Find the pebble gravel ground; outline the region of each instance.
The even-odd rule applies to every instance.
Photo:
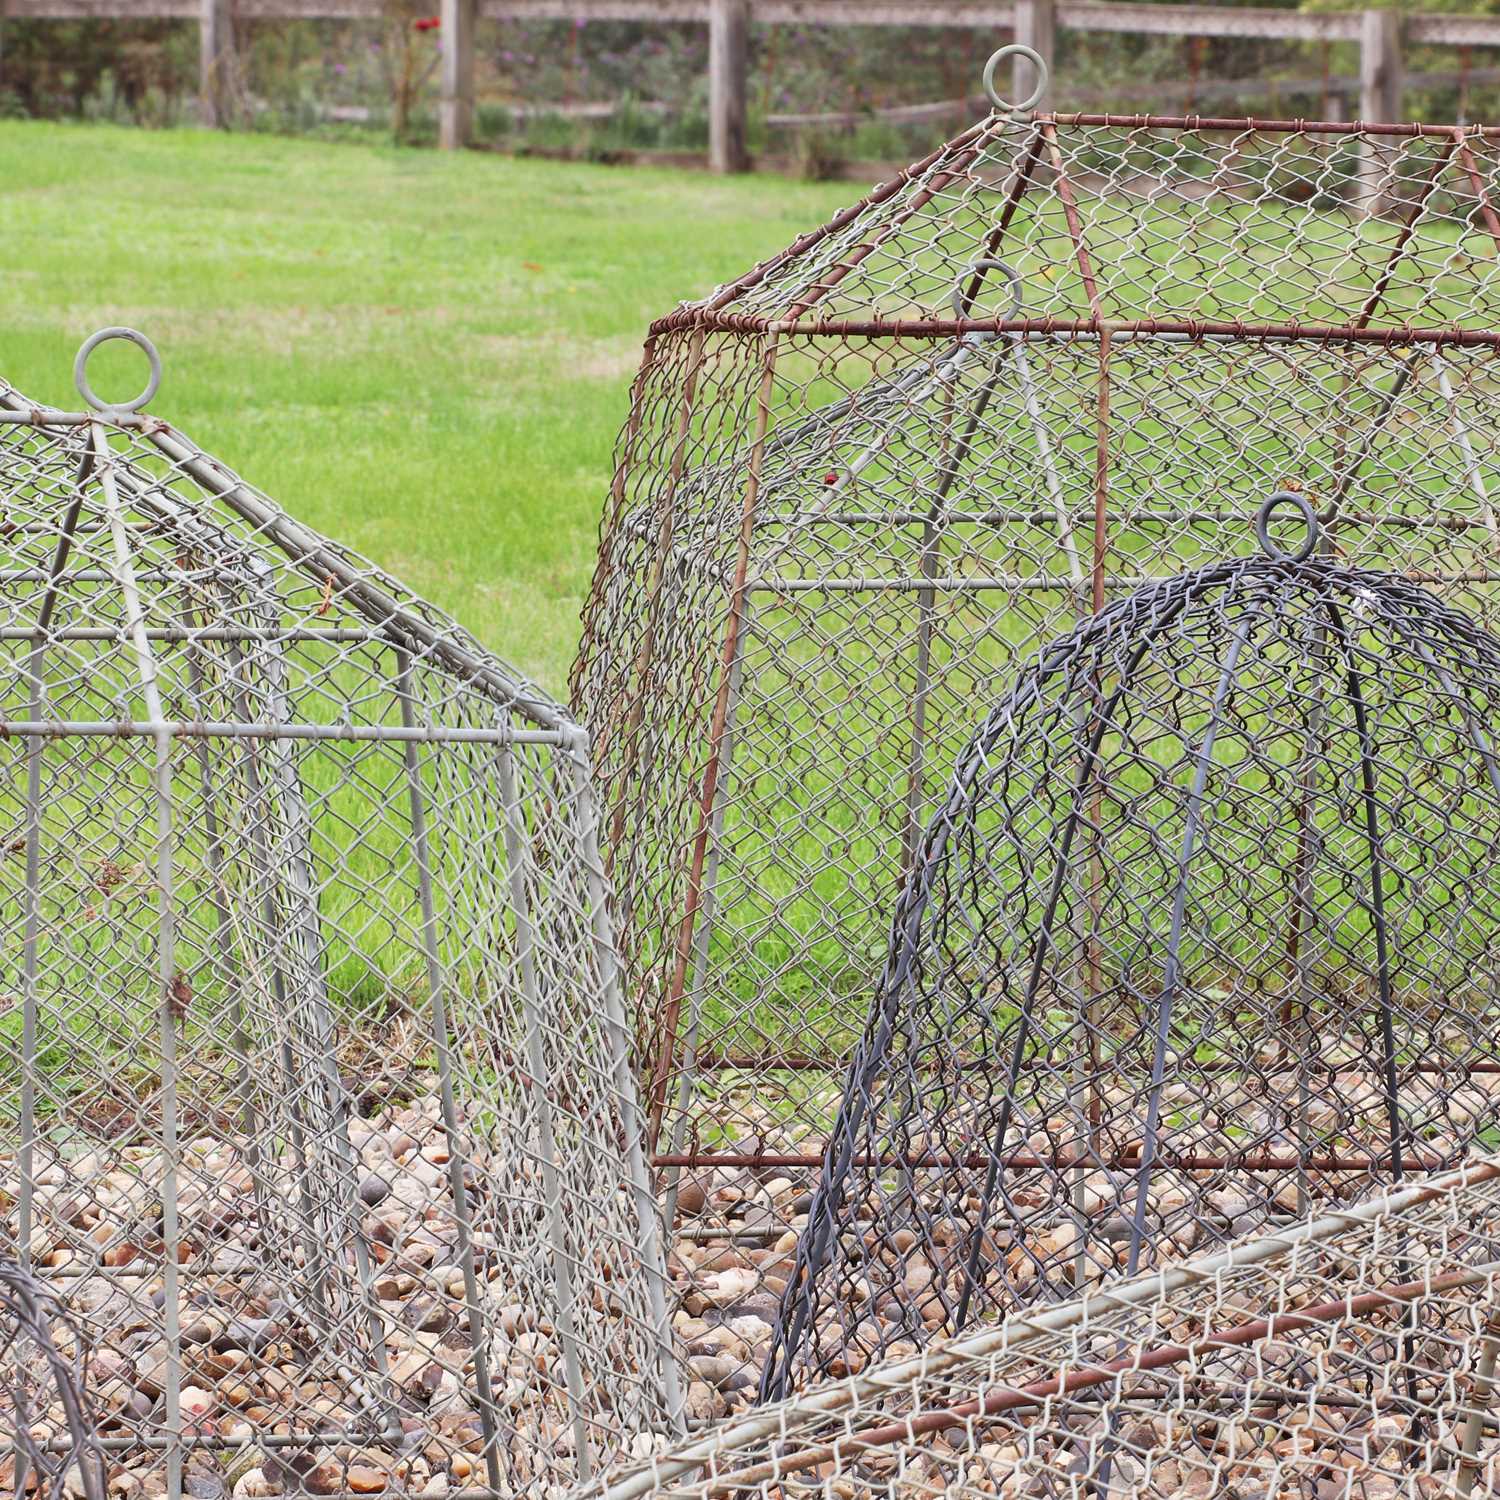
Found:
[[[370,1251],[385,1377],[375,1375],[368,1317],[329,1340],[301,1310],[273,1269],[288,1247],[267,1255],[263,1222],[253,1211],[252,1171],[233,1136],[190,1140],[184,1148],[180,1406],[187,1437],[185,1489],[194,1500],[284,1495],[409,1495],[435,1500],[486,1484],[464,1277],[451,1208],[447,1154],[435,1099],[418,1097],[352,1121],[363,1235]],[[105,1441],[110,1496],[155,1498],[167,1489],[161,1448],[137,1440],[161,1431],[168,1369],[157,1201],[144,1191],[156,1161],[154,1146],[113,1148],[111,1165],[56,1161],[40,1169],[32,1246],[34,1269],[61,1290],[89,1345],[89,1389]],[[813,1171],[739,1168],[692,1169],[681,1175],[668,1257],[674,1334],[685,1370],[687,1418],[695,1428],[752,1405],[814,1185]],[[486,1351],[512,1483],[534,1480],[538,1496],[555,1491],[551,1477],[574,1450],[556,1328],[515,1294],[514,1268],[502,1265],[481,1230],[477,1242],[481,1294],[493,1333]],[[1297,1217],[1296,1193],[1284,1179],[1220,1175],[1170,1241],[1174,1255]],[[841,1282],[847,1299],[867,1306],[874,1324],[951,1273],[938,1249],[918,1254],[908,1231],[877,1235],[872,1223],[864,1235],[865,1260]],[[1097,1172],[1086,1180],[1085,1210],[1098,1220],[1089,1253],[1118,1266],[1118,1237],[1110,1234],[1125,1179]],[[1058,1252],[1073,1253],[1076,1227],[1034,1184],[1017,1188],[1014,1202],[1035,1212],[1027,1234]],[[1151,1211],[1169,1223],[1188,1199],[1185,1179],[1167,1174],[1152,1191]],[[865,1343],[895,1357],[914,1348],[909,1336],[870,1326]],[[35,1410],[34,1432],[42,1441],[64,1432],[60,1405]],[[868,1359],[856,1340],[835,1375],[859,1372]],[[1473,1114],[1486,1113],[1499,1088],[1474,1089]],[[1426,1144],[1437,1153],[1455,1144],[1435,1137]],[[0,1463],[0,1488],[15,1477]]]

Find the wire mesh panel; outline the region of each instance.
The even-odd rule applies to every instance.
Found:
[[[8,975],[4,1018],[4,1243],[54,1281],[94,1337],[92,1389],[111,1463],[153,1493],[385,1493],[548,1494],[676,1419],[675,1373],[601,863],[585,736],[568,715],[421,600],[292,518],[163,423],[140,413],[160,366],[141,336],[115,329],[148,349],[153,380],[134,406],[103,406],[78,370],[90,412],[45,411],[0,386],[0,482],[5,580],[0,865]]]
[[[1494,1059],[1500,953],[1493,867],[1500,854],[1500,767],[1491,740],[1500,689],[1500,641],[1426,591],[1393,576],[1278,550],[1207,567],[1126,595],[1042,652],[986,716],[921,844],[893,919],[890,951],[799,1248],[764,1390],[779,1395],[807,1376],[856,1369],[894,1344],[958,1330],[1257,1224],[1407,1173],[1444,1167],[1500,1132],[1500,1067]],[[1306,498],[1286,492],[1260,510],[1267,529],[1281,500],[1313,512]]]
[[[890,911],[975,720],[1034,649],[1121,594],[1209,559],[1253,553],[1253,507],[1270,491],[1294,486],[1316,503],[1332,556],[1402,574],[1491,621],[1496,548],[1500,141],[1491,129],[1029,114],[1001,109],[732,285],[653,324],[622,437],[573,691],[593,724],[626,973],[639,1007],[638,1040],[653,1158],[680,1223],[674,1252],[694,1321],[765,1315],[790,1274],[790,1231],[800,1225],[885,955]]]
[[[1365,1205],[1158,1269],[1091,1295],[875,1366],[865,1373],[723,1423],[697,1439],[586,1492],[599,1500],[822,1496],[846,1500],[917,1500],[927,1496],[1190,1496],[1467,1497],[1493,1494],[1500,1485],[1496,1366],[1500,1345],[1500,1160],[1488,1156],[1419,1187],[1389,1191]]]

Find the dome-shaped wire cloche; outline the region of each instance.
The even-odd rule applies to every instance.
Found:
[[[1283,492],[1258,512],[1269,555],[1218,562],[1130,593],[1042,650],[991,710],[962,756],[895,909],[887,961],[844,1096],[787,1291],[764,1391],[777,1396],[807,1377],[858,1368],[877,1355],[1161,1263],[1162,1258],[1458,1161],[1500,1126],[1500,885],[1500,769],[1493,739],[1500,706],[1500,641],[1416,584],[1314,552],[1315,518],[1306,496]],[[1280,551],[1269,532],[1281,507],[1301,510],[1309,531],[1295,555]]]
[[[0,925],[9,961],[0,1018],[0,1245],[53,1282],[93,1337],[95,1394],[111,1463],[156,1494],[238,1483],[321,1492],[445,1489],[545,1496],[673,1420],[677,1405],[654,1209],[648,1195],[584,733],[569,714],[432,607],[346,549],[318,535],[157,418],[142,411],[160,376],[156,353],[139,333],[109,329],[81,351],[76,374],[88,411],[41,407],[0,382],[0,634],[7,671],[0,693]],[[87,353],[107,336],[137,342],[152,364],[148,390],[132,403],[108,404],[88,387]]]
[[[1212,559],[1254,553],[1253,509],[1266,494],[1299,483],[1317,506],[1329,546],[1351,564],[1402,573],[1492,623],[1498,555],[1500,155],[1493,130],[1465,127],[1026,113],[1002,107],[763,264],[653,324],[621,437],[573,693],[592,730],[627,980],[636,1009],[653,1157],[668,1184],[687,1175],[693,1290],[720,1299],[706,1266],[723,1246],[772,1247],[811,1189],[883,958],[889,914],[977,717],[1036,648],[1124,594]],[[753,1266],[765,1292],[787,1274],[778,1252]]]

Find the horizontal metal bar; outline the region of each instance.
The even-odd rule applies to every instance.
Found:
[[[1175,1153],[1158,1150],[1152,1161],[1155,1169],[1273,1171],[1306,1170],[1384,1174],[1388,1165],[1377,1147],[1368,1158],[1334,1154],[1245,1154]],[[803,1153],[775,1154],[724,1154],[704,1153],[655,1154],[653,1164],[659,1167],[751,1169],[788,1168],[822,1168],[824,1156]],[[998,1163],[1007,1170],[1061,1169],[1079,1166],[1129,1169],[1138,1168],[1142,1161],[1136,1149],[1107,1154],[1059,1153],[1044,1155],[1023,1152],[1002,1154]],[[944,1153],[922,1154],[894,1153],[884,1156],[851,1158],[852,1164],[876,1170],[948,1170],[954,1168],[986,1170],[992,1161],[988,1152],[959,1157]],[[1404,1157],[1406,1165],[1426,1172],[1449,1169],[1454,1164],[1437,1159]]]
[[[805,510],[766,520],[762,529],[811,529],[822,525],[859,526],[927,525],[935,521],[932,511],[844,511],[840,512]],[[1407,530],[1490,531],[1492,522],[1482,517],[1390,514],[1342,508],[1324,524],[1332,526],[1354,525]],[[1224,510],[1172,509],[1128,511],[1120,515],[1120,525],[1133,528],[1156,524],[1238,526],[1253,534],[1255,516]],[[1006,525],[1042,526],[1055,531],[1059,517],[1056,511],[1027,509],[994,509],[979,511],[943,510],[935,517],[941,526],[968,525],[996,527]],[[1078,510],[1063,517],[1077,527],[1092,522],[1093,511]]]
[[[765,1071],[822,1071],[842,1074],[848,1071],[848,1059],[833,1055],[799,1054],[724,1054],[704,1053],[694,1060],[693,1071],[728,1070]],[[1284,1077],[1332,1078],[1347,1066],[1288,1054],[1287,1060],[1279,1065],[1256,1064],[1256,1075],[1264,1079]],[[1465,1062],[1455,1059],[1450,1062],[1420,1061],[1400,1064],[1403,1074],[1435,1074],[1446,1076],[1500,1075],[1500,1062]],[[984,1072],[993,1067],[991,1062],[976,1058],[970,1061],[956,1060],[944,1065],[957,1073],[971,1068]],[[1220,1064],[1206,1061],[1195,1063],[1195,1068],[1207,1072],[1243,1070],[1243,1062],[1228,1060]]]
[[[171,721],[60,721],[0,722],[0,739],[16,736],[52,738],[84,736],[153,738],[161,732],[174,739],[240,739],[408,742],[427,743],[530,744],[566,747],[573,741],[568,730],[464,729],[438,726],[408,729],[402,726],[285,724]]]
[[[1115,320],[1077,317],[967,318],[781,319],[698,304],[680,308],[651,324],[651,332],[661,334],[691,328],[742,333],[771,333],[812,338],[836,337],[954,339],[973,333],[1006,333],[1070,341],[1061,336],[1085,335],[1096,340],[1107,329],[1112,344],[1124,334],[1180,335],[1184,342],[1216,338],[1263,342],[1267,341],[1380,344],[1398,348],[1417,344],[1436,347],[1500,347],[1500,330],[1314,323],[1276,323],[1210,319],[1150,318]]]
[[[140,429],[166,426],[158,418],[141,413],[110,410],[87,412],[73,412],[41,407],[27,407],[22,409],[8,408],[0,409],[0,424],[27,425],[41,428],[60,427],[82,427],[94,422],[101,422],[107,427]],[[131,7],[121,10],[121,14],[146,16],[149,12]],[[163,10],[162,15],[169,16],[176,13]],[[16,15],[24,12],[17,10],[10,13]],[[196,7],[190,14],[198,14]],[[95,12],[101,15],[109,12]]]
[[[1007,575],[966,577],[959,574],[933,577],[858,577],[823,579],[754,579],[748,586],[751,592],[774,595],[803,593],[912,592],[929,589],[945,592],[1027,591],[1076,592],[1080,584],[1062,578]],[[1143,575],[1133,575],[1107,580],[1106,587],[1117,590],[1132,590],[1165,580]]]
[[[108,1452],[129,1452],[133,1450],[159,1450],[176,1443],[192,1448],[233,1452],[251,1449],[287,1449],[350,1443],[368,1446],[373,1438],[402,1436],[399,1424],[385,1428],[383,1435],[378,1428],[306,1430],[292,1433],[256,1432],[247,1437],[231,1437],[215,1433],[191,1432],[169,1437],[140,1434],[97,1437],[98,1446]],[[73,1452],[71,1439],[55,1438],[36,1445],[44,1452]],[[0,1453],[15,1451],[12,1444],[0,1445]]]
[[[205,626],[200,628],[180,627],[161,627],[144,629],[145,639],[156,642],[183,643],[206,641],[245,641],[266,644],[284,644],[300,642],[367,643],[394,650],[398,648],[379,632],[366,628],[292,628],[284,630],[260,630],[249,627]],[[72,627],[42,631],[25,627],[0,627],[0,640],[52,643],[71,641],[97,641],[130,644],[124,625],[117,627]]]
[[[856,577],[829,579],[756,579],[749,586],[753,592],[768,594],[879,592],[914,592],[926,589],[963,593],[994,591],[1017,591],[1076,592],[1080,585],[1064,578],[1004,576],[972,577],[950,575],[933,578]],[[1476,569],[1445,572],[1403,571],[1401,576],[1409,582],[1444,584],[1500,582],[1500,572]],[[1133,575],[1105,579],[1104,588],[1114,591],[1131,591],[1167,581],[1163,576]]]
[[[1314,121],[1298,118],[1179,116],[1082,112],[1037,116],[1065,126],[1205,131],[1281,133],[1285,134],[1454,139],[1459,132],[1472,139],[1500,137],[1500,126],[1467,126],[1361,121]]]
[[[77,583],[101,583],[117,585],[118,581],[112,573],[102,569],[80,568],[55,575],[59,589]],[[53,583],[54,575],[46,568],[26,568],[0,569],[0,584],[28,582]],[[190,581],[193,575],[185,571],[173,571],[163,568],[142,568],[135,569],[136,581],[151,581],[178,584]],[[230,577],[227,570],[210,570],[213,577]]]

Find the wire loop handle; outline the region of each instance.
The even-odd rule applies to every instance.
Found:
[[[1280,490],[1269,496],[1258,509],[1255,523],[1257,539],[1266,555],[1274,560],[1299,563],[1311,556],[1319,540],[1320,524],[1314,507],[1304,494],[1290,490]],[[1269,525],[1275,511],[1290,506],[1299,512],[1306,528],[1306,534],[1302,543],[1295,551],[1288,551],[1277,544],[1270,536]]]
[[[1049,79],[1048,65],[1036,50],[1024,44],[1012,43],[1001,47],[990,56],[983,69],[982,84],[985,94],[997,111],[1019,113],[1032,109],[1045,94]],[[1024,101],[1012,104],[997,93],[994,82],[996,69],[1002,61],[1017,56],[1024,58],[1032,64],[1037,74],[1037,80],[1032,92]]]
[[[998,270],[1007,278],[1011,289],[1011,305],[1008,316],[1015,318],[1021,315],[1023,300],[1021,275],[1006,262],[992,257],[984,257],[976,260],[969,265],[955,285],[950,298],[955,317],[961,320],[969,316],[966,304],[966,284],[980,273],[987,270]],[[987,341],[999,335],[993,332],[984,332],[972,336]]]
[[[114,326],[101,329],[89,337],[80,348],[75,358],[74,369],[75,386],[88,406],[99,412],[138,412],[152,400],[159,389],[162,371],[161,359],[153,343],[139,331],[126,327]],[[105,401],[94,392],[87,379],[86,368],[89,357],[100,344],[117,339],[133,343],[145,353],[149,368],[147,384],[137,396],[129,401]]]

